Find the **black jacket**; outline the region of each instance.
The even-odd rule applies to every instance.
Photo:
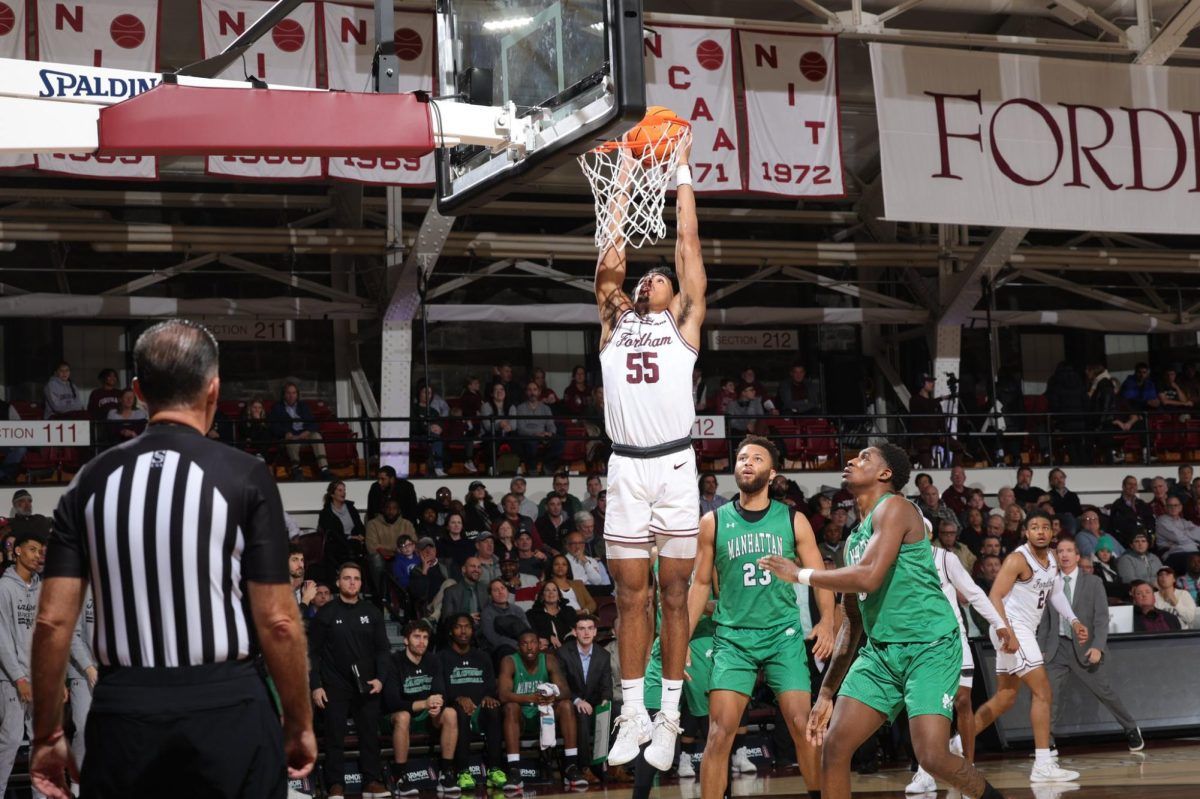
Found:
[[[586,681],[583,676],[582,660],[576,642],[572,640],[557,650],[556,654],[565,672],[565,678],[573,698],[580,698],[594,706],[612,698],[612,668],[610,654],[593,641],[591,660]]]
[[[460,654],[451,647],[438,652],[439,665],[445,685],[445,698],[448,706],[461,697],[468,697],[477,705],[486,697],[499,698],[495,673],[490,657],[480,649],[473,647],[465,654]]]
[[[560,609],[557,615],[552,616],[540,607],[536,606],[527,612],[526,616],[530,625],[540,638],[550,641],[552,637],[557,637],[561,645],[574,636],[573,630],[577,617],[577,613],[574,608],[564,605]]]
[[[321,511],[318,518],[318,528],[328,535],[344,538],[348,537],[341,520],[332,508],[331,504],[327,502]],[[365,527],[353,502],[346,499],[345,503],[353,523],[353,530],[349,535],[365,536]]]
[[[357,665],[361,680],[384,679],[388,673],[390,646],[386,635],[382,613],[376,606],[362,599],[352,604],[346,602],[338,595],[319,610],[308,626],[310,670],[310,689],[320,688],[352,695],[357,693],[357,684],[352,667]]]
[[[367,512],[367,520],[383,513],[385,503],[388,499],[393,498],[397,499],[399,503],[401,516],[416,525],[418,518],[418,502],[414,486],[410,481],[398,477],[390,491],[386,492],[381,488],[378,482],[372,483],[368,493]]]
[[[404,650],[391,654],[391,669],[384,687],[384,708],[386,712],[406,711],[412,713],[414,702],[427,699],[432,694],[445,694],[445,685],[439,659],[432,653],[427,651],[423,658],[417,663],[413,663]]]

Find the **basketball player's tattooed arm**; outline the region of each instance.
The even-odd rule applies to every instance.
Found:
[[[863,630],[857,595],[853,593],[845,593],[842,600],[843,621],[815,703],[810,714],[806,734],[808,741],[815,746],[821,746],[832,715],[833,701],[856,655]]]
[[[714,579],[715,514],[710,511],[700,519],[697,543],[697,553],[695,557],[693,578],[688,594],[689,641],[700,619],[705,615],[706,607],[712,591]]]
[[[672,310],[678,322],[682,334],[693,347],[698,348],[700,343],[701,329],[706,311],[707,281],[698,231],[698,226],[694,191],[690,185],[678,186],[676,197],[676,269],[680,290],[674,302]],[[681,149],[680,164],[686,164],[690,155],[690,143]]]
[[[1011,591],[1017,579],[1028,579],[1032,576],[1030,568],[1021,554],[1014,552],[1007,556],[994,582],[989,595],[990,601],[1004,623],[1004,627],[1011,630],[1011,624],[1007,618],[1004,606],[1004,600]],[[1015,637],[1011,635],[1005,640],[998,630],[997,634],[1002,640],[1002,648],[1005,653],[1015,654],[1019,648],[1019,644]]]

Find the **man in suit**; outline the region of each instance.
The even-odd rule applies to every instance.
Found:
[[[480,621],[482,608],[488,602],[487,586],[482,580],[482,564],[479,558],[472,556],[464,562],[461,579],[446,589],[443,596],[441,619],[451,620],[456,615],[462,613],[469,614],[477,625]],[[449,627],[442,631],[447,632]]]
[[[1104,585],[1100,579],[1079,569],[1079,555],[1073,539],[1063,539],[1058,542],[1056,552],[1065,594],[1080,620],[1092,634],[1084,645],[1077,644],[1069,625],[1064,626],[1061,616],[1050,603],[1038,629],[1038,642],[1042,652],[1054,699],[1053,718],[1056,727],[1060,716],[1062,690],[1068,673],[1072,674],[1109,710],[1125,732],[1130,751],[1140,751],[1145,745],[1136,722],[1125,707],[1105,674],[1104,657],[1108,631],[1108,606]]]
[[[604,702],[612,700],[612,666],[609,652],[593,644],[597,633],[597,618],[593,615],[584,611],[578,615],[574,628],[575,638],[568,642],[557,651],[575,707],[580,769],[591,776],[588,769],[592,761],[595,708]]]

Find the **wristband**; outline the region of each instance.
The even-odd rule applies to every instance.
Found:
[[[692,177],[690,168],[688,164],[678,164],[676,171],[676,182],[678,186],[686,185],[691,186],[692,184]]]
[[[801,568],[797,574],[797,583],[801,585],[809,585],[811,576],[815,569],[807,568]]]

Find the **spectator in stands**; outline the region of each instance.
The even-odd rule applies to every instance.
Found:
[[[415,524],[418,517],[416,492],[412,483],[406,479],[398,478],[394,467],[385,464],[378,469],[376,482],[372,484],[368,493],[367,514],[368,520],[383,512],[387,500],[394,497],[399,503],[401,516]]]
[[[532,608],[533,602],[537,594],[537,589],[541,582],[537,577],[520,572],[518,558],[512,557],[501,561],[501,578],[507,588],[512,599],[516,605],[526,611]]]
[[[516,430],[525,473],[534,474],[538,466],[539,454],[542,462],[542,473],[556,471],[563,448],[563,440],[557,436],[557,429],[548,406],[540,400],[541,389],[535,381],[529,381],[526,386],[525,394],[526,400],[512,408],[512,414],[517,417]]]
[[[289,381],[284,386],[280,400],[272,406],[269,417],[273,439],[283,442],[291,464],[293,479],[299,479],[303,473],[300,460],[302,446],[310,446],[316,459],[322,479],[332,479],[321,434],[308,403],[300,399],[298,385]]]
[[[927,473],[922,472],[917,474],[914,480],[914,485],[917,491],[918,498],[921,490],[927,485],[933,484],[933,477]]]
[[[515,539],[516,531],[512,522],[503,517],[495,526],[495,532],[493,538],[498,558],[503,561],[511,557],[516,550]]]
[[[533,537],[529,532],[522,530],[516,534],[515,542],[516,546],[515,556],[520,564],[520,572],[537,577],[541,576],[545,569],[545,564],[548,558],[547,554],[540,548],[535,547]]]
[[[1141,580],[1153,584],[1156,579],[1157,572],[1163,565],[1160,559],[1153,553],[1149,551],[1149,536],[1144,532],[1138,531],[1133,537],[1128,551],[1117,560],[1117,569],[1122,581],[1130,586],[1136,580]]]
[[[401,588],[408,589],[412,572],[421,562],[421,558],[417,553],[415,539],[411,536],[402,536],[397,539],[396,546],[396,552],[390,564],[390,573]]]
[[[968,507],[963,515],[958,540],[977,556],[986,533],[983,514],[981,510],[977,508]]]
[[[581,536],[584,546],[584,551],[589,558],[595,558],[603,564],[606,559],[607,552],[602,536],[597,534],[595,511],[590,513],[583,511],[575,516],[575,532]]]
[[[547,498],[545,510],[535,522],[535,527],[545,547],[549,548],[551,553],[556,553],[564,550],[563,537],[574,528],[572,515],[565,510],[563,499],[556,494],[552,494]]]
[[[238,440],[244,450],[256,456],[261,460],[265,460],[276,441],[267,418],[264,403],[258,399],[253,399],[245,405],[240,419],[238,423]]]
[[[233,445],[235,441],[235,436],[234,423],[221,409],[218,405],[214,412],[213,419],[211,424],[206,434],[207,438],[229,445]]]
[[[109,410],[106,421],[109,434],[115,442],[119,443],[136,437],[142,433],[148,422],[148,416],[145,409],[138,406],[136,395],[132,389],[125,389],[120,396],[118,407]]]
[[[555,473],[552,479],[552,489],[538,505],[538,515],[544,513],[547,508],[547,503],[550,498],[556,496],[562,501],[564,511],[572,516],[584,508],[580,500],[570,493],[570,478],[568,472],[562,470]]]
[[[1195,497],[1192,490],[1193,474],[1193,469],[1191,465],[1186,464],[1182,464],[1177,467],[1177,480],[1175,484],[1170,487],[1168,493],[1172,496],[1177,496],[1181,498],[1186,505],[1187,501]]]
[[[482,609],[488,602],[488,583],[482,581],[483,571],[480,559],[473,556],[466,559],[463,565],[460,578],[444,590],[441,608],[441,619],[448,619],[463,613],[470,615],[473,621],[478,624],[481,620]],[[443,635],[448,631],[449,627],[443,627]]]
[[[43,390],[44,408],[44,418],[51,418],[62,415],[78,413],[85,411],[85,406],[82,397],[72,381],[70,365],[65,361],[61,361],[53,374],[45,385]]]
[[[838,527],[842,532],[843,537],[849,534],[851,526],[848,512],[843,507],[835,507],[831,513],[830,522]]]
[[[456,436],[463,447],[463,466],[468,473],[473,474],[478,472],[475,460],[476,447],[482,442],[483,434],[480,412],[483,404],[480,380],[475,376],[469,376],[464,383],[464,388],[458,399],[457,406],[449,409],[447,416],[458,418],[461,429]]]
[[[1049,495],[1056,514],[1069,514],[1078,519],[1082,513],[1082,508],[1078,495],[1068,489],[1066,484],[1067,478],[1065,472],[1060,468],[1055,468],[1050,471],[1048,478],[1050,485]]]
[[[533,519],[525,513],[523,509],[526,503],[532,508],[536,516],[537,506],[527,500],[523,502],[522,497],[514,493],[510,493],[501,498],[502,520],[507,520],[513,528],[515,541],[515,535],[521,532],[528,532],[534,540],[534,546],[540,549],[542,544]],[[523,482],[519,488],[524,489]]]
[[[977,557],[964,545],[958,541],[958,526],[956,522],[941,520],[938,524],[936,530],[936,545],[955,555],[968,573],[972,572]]]
[[[455,509],[455,505],[450,488],[446,486],[440,486],[435,493],[435,500],[438,513],[437,518],[437,524],[441,526],[445,525],[448,514]]]
[[[87,411],[89,417],[94,421],[104,421],[108,415],[108,411],[118,407],[122,391],[118,386],[119,376],[116,370],[109,368],[105,368],[100,371],[98,375],[99,388],[93,390],[89,396]]]
[[[959,523],[956,515],[949,507],[942,503],[940,494],[934,485],[930,483],[920,490],[920,498],[917,504],[923,515],[934,525],[934,529],[938,529],[942,520],[952,524],[957,529]]]
[[[718,480],[715,474],[711,472],[703,472],[699,478],[700,515],[714,511],[722,505],[727,503],[728,499],[718,494]]]
[[[606,473],[608,459],[611,454],[611,440],[607,433],[605,426],[605,398],[603,386],[597,386],[593,388],[587,415],[584,420],[584,427],[588,439],[586,447],[586,462],[590,470],[601,474]]]
[[[525,612],[514,603],[506,581],[502,579],[492,581],[488,587],[490,601],[484,607],[481,614],[480,634],[492,655],[494,663],[516,651],[519,637],[525,632],[531,629]]]
[[[318,530],[325,534],[325,553],[334,564],[361,558],[365,551],[365,527],[353,502],[346,499],[346,487],[343,481],[334,478],[328,485],[323,500],[323,506],[318,518]]]
[[[1166,564],[1173,569],[1184,570],[1191,554],[1200,552],[1200,526],[1182,518],[1183,502],[1178,496],[1170,496],[1165,500],[1166,514],[1156,517],[1156,542]]]
[[[1144,362],[1140,362],[1135,365],[1133,374],[1129,375],[1122,384],[1120,392],[1120,397],[1127,402],[1131,409],[1141,412],[1158,408],[1161,404],[1156,386],[1150,375],[1149,365]]]
[[[581,509],[588,512],[592,511],[596,506],[599,493],[603,490],[603,482],[600,476],[594,473],[590,473],[586,479],[586,494],[581,503]]]
[[[475,551],[474,542],[466,536],[464,515],[457,511],[451,511],[447,515],[443,531],[437,540],[438,558],[451,569],[451,576],[456,575],[468,558],[474,555]]]
[[[612,664],[608,652],[595,644],[597,629],[597,618],[590,614],[582,613],[577,616],[574,628],[574,640],[568,643],[557,652],[571,695],[576,715],[579,755],[578,765],[581,771],[586,771],[592,760],[596,707],[613,700],[612,681]]]
[[[934,465],[933,450],[935,446],[945,446],[947,435],[947,427],[940,403],[934,398],[935,378],[932,374],[925,373],[919,378],[917,391],[912,394],[909,403],[909,417],[906,423],[908,432],[914,436],[911,447],[916,458],[924,468],[930,468]]]
[[[569,688],[557,659],[552,653],[540,651],[538,636],[531,630],[518,637],[518,651],[500,660],[498,683],[504,718],[503,722],[509,768],[507,787],[519,791],[523,785],[519,763],[519,743],[522,731],[536,729],[540,714],[539,706],[553,705],[557,731],[565,740],[561,768],[564,783],[569,787],[586,786],[587,782],[575,762],[578,755],[574,709]]]
[[[1088,506],[1083,511],[1080,517],[1080,525],[1076,532],[1075,537],[1077,548],[1081,556],[1090,557],[1094,554],[1100,538],[1104,533],[1101,527],[1101,522],[1099,511],[1092,506]],[[1126,550],[1113,539],[1113,554],[1118,557]]]
[[[703,377],[703,373],[699,365],[694,365],[692,373],[692,392],[694,408],[697,413],[702,413],[706,411],[708,404],[707,387]]]
[[[1039,498],[1047,492],[1039,487],[1032,485],[1033,471],[1030,467],[1022,465],[1018,467],[1015,486],[1012,490],[1015,500],[1022,506],[1023,510],[1030,510],[1036,507]]]
[[[450,647],[437,654],[440,670],[444,680],[446,705],[457,710],[461,720],[456,751],[461,755],[468,751],[472,728],[482,732],[485,746],[486,783],[489,789],[501,789],[506,781],[503,769],[503,734],[495,673],[490,657],[472,644],[477,626],[468,614],[458,614],[447,619],[450,631]],[[460,772],[458,786],[464,791],[474,790],[475,782],[469,772]]]
[[[384,688],[384,710],[391,714],[392,726],[393,762],[391,772],[396,791],[401,796],[415,795],[419,790],[409,779],[407,765],[411,733],[414,728],[424,732],[430,726],[439,734],[441,759],[439,763],[437,793],[460,791],[455,766],[465,766],[465,752],[456,755],[459,719],[455,708],[445,704],[445,680],[440,668],[440,661],[429,649],[433,631],[426,622],[418,619],[407,624],[404,630],[405,648],[391,655],[391,670]]]
[[[755,384],[751,383],[742,383],[738,389],[738,399],[726,406],[727,424],[731,437],[740,438],[748,434],[761,431],[759,419],[768,415],[768,400],[764,403]]]
[[[493,525],[503,514],[500,508],[496,505],[483,482],[476,480],[470,483],[464,507],[464,517],[468,538],[473,538],[482,531],[490,531]]]
[[[329,797],[342,797],[345,771],[344,743],[347,715],[354,718],[358,734],[359,764],[365,793],[386,796],[378,735],[382,681],[390,668],[389,647],[381,612],[370,603],[361,601],[362,574],[357,564],[347,563],[339,569],[336,598],[318,611],[308,627],[309,641],[310,685],[314,704],[324,710],[325,783]]]
[[[592,512],[594,523],[594,529],[595,535],[588,540],[588,551],[590,555],[604,559],[606,550],[603,538],[603,532],[605,528],[606,504],[607,491],[603,490],[597,497],[597,506]]]
[[[1157,608],[1155,590],[1151,583],[1142,580],[1138,580],[1130,586],[1130,595],[1134,608],[1134,632],[1145,633],[1159,633],[1181,631],[1180,621],[1174,614],[1161,611]]]
[[[288,549],[288,569],[291,588],[302,615],[306,613],[316,593],[316,583],[306,579],[305,570],[305,561],[303,549],[297,543],[290,543]]]
[[[418,504],[418,520],[415,526],[418,539],[428,537],[435,540],[441,534],[442,526],[438,523],[439,511],[439,505],[435,500],[425,499]]]
[[[843,563],[844,542],[843,537],[843,530],[836,522],[830,521],[819,528],[820,540],[818,548],[823,558],[831,560],[836,564]]]
[[[390,563],[397,553],[397,547],[402,535],[411,541],[415,536],[415,530],[411,522],[401,516],[398,498],[390,497],[385,504],[383,513],[367,521],[365,528],[365,546],[368,558],[370,576],[376,591],[381,591],[385,576],[390,570]]]
[[[586,369],[581,365],[577,365],[573,368],[571,381],[564,390],[562,399],[564,410],[569,414],[576,416],[583,416],[586,412],[588,404],[590,400],[591,388],[588,384]]]
[[[1179,619],[1182,630],[1197,629],[1198,624],[1197,613],[1197,606],[1192,596],[1187,591],[1176,588],[1176,575],[1174,569],[1168,566],[1163,566],[1156,574],[1157,592],[1155,602],[1155,607],[1162,611],[1173,614]]]
[[[480,378],[475,375],[469,375],[465,380],[458,402],[464,421],[478,417],[484,402]]]
[[[1087,367],[1085,374],[1088,384],[1088,410],[1093,429],[1099,433],[1094,439],[1094,444],[1107,450],[1112,450],[1113,440],[1110,434],[1114,428],[1116,419],[1115,414],[1117,403],[1118,385],[1103,362],[1094,362]]]
[[[1002,486],[997,493],[997,507],[990,509],[989,514],[1003,518],[1008,507],[1017,503],[1015,491],[1012,487]]]
[[[1093,564],[1095,575],[1100,578],[1105,585],[1106,592],[1110,598],[1125,601],[1128,597],[1128,588],[1121,578],[1117,569],[1118,561],[1113,552],[1116,543],[1112,536],[1106,534],[1101,536],[1096,546]]]
[[[732,378],[722,378],[719,392],[713,395],[709,401],[709,406],[708,410],[712,413],[723,415],[727,413],[728,407],[738,399],[737,382]]]
[[[1001,536],[1002,545],[1006,553],[1013,551],[1025,541],[1021,530],[1025,517],[1025,513],[1020,506],[1014,504],[1009,506],[1004,515],[1004,527]]]
[[[553,581],[546,581],[540,587],[532,609],[527,614],[527,618],[532,628],[538,635],[542,651],[557,650],[574,634],[574,627],[577,614],[577,610],[564,601],[561,592]]]
[[[509,402],[515,404],[517,398],[522,395],[522,390],[521,385],[515,378],[513,368],[511,364],[507,362],[503,362],[500,366],[493,369],[493,376],[491,381],[491,385],[499,384],[503,386]]]
[[[540,401],[551,408],[552,414],[556,407],[560,401],[558,394],[551,388],[546,385],[546,377],[544,369],[540,367],[535,367],[532,372],[531,381],[537,384],[539,388]]]
[[[1180,388],[1184,390],[1189,398],[1194,402],[1198,398],[1200,398],[1200,376],[1196,362],[1187,362],[1184,366],[1178,381]]]
[[[483,402],[480,411],[480,427],[486,449],[491,474],[495,474],[498,468],[498,462],[502,447],[511,445],[516,439],[517,423],[511,417],[513,409],[508,397],[507,390],[503,383],[492,383],[487,401]]]
[[[1084,377],[1074,365],[1063,360],[1056,367],[1049,379],[1045,391],[1052,429],[1062,434],[1058,440],[1065,448],[1071,463],[1078,464],[1084,460],[1085,443],[1084,434],[1087,428],[1086,414],[1088,399]]]
[[[808,376],[806,366],[800,363],[794,363],[790,369],[788,379],[781,381],[779,388],[779,409],[782,414],[791,415],[819,414],[823,412],[819,388]]]
[[[409,577],[409,592],[421,616],[437,616],[437,609],[435,603],[443,584],[447,581],[453,579],[454,573],[452,567],[442,562],[438,556],[437,545],[433,539],[424,536],[417,543],[417,552],[421,561],[411,571]]]
[[[1151,511],[1156,518],[1167,513],[1167,507],[1166,502],[1168,495],[1168,487],[1165,478],[1157,476],[1152,479],[1151,484],[1152,497],[1149,503]]]
[[[975,571],[977,574],[976,581],[984,591],[986,593],[990,592],[992,585],[998,574],[1002,564],[1002,560],[998,555],[992,554],[984,554],[976,561],[977,565]]]
[[[1153,531],[1155,524],[1155,518],[1150,506],[1138,496],[1138,481],[1133,475],[1127,475],[1122,482],[1122,493],[1111,505],[1109,511],[1110,525],[1114,537],[1124,545],[1128,546],[1135,532]]]
[[[1200,476],[1191,481],[1189,494],[1184,503],[1184,517],[1193,522],[1200,524]]]
[[[447,474],[444,468],[445,454],[445,444],[443,437],[445,431],[443,418],[432,402],[433,396],[433,389],[427,385],[419,388],[411,407],[411,428],[410,433],[412,440],[423,443],[428,447],[428,466],[436,476],[443,477]]]
[[[577,530],[567,534],[564,541],[565,555],[571,567],[571,577],[589,587],[598,587],[611,586],[611,579],[604,562],[587,554],[584,534]],[[590,514],[584,510],[575,516],[575,521],[589,526],[592,522]]]
[[[535,519],[540,513],[539,506],[526,496],[527,484],[524,477],[517,475],[512,478],[510,482],[510,492],[517,497],[519,504],[518,510],[520,514],[527,517],[531,520]]]
[[[1180,576],[1177,581],[1177,587],[1187,592],[1192,596],[1193,600],[1200,602],[1200,553],[1189,555],[1186,572]]]
[[[962,466],[956,465],[950,469],[950,476],[951,484],[941,495],[942,503],[948,507],[956,516],[960,516],[965,511],[971,490],[966,488],[966,475],[965,470]]]
[[[562,554],[551,557],[547,560],[543,577],[545,582],[554,582],[558,587],[563,598],[563,602],[579,611],[595,613],[597,608],[595,601],[585,584],[579,580],[573,578],[571,566],[567,558]]]
[[[485,588],[492,580],[500,576],[500,566],[501,558],[495,554],[495,539],[491,531],[483,531],[474,538],[475,549],[475,556],[481,563],[481,579]]]
[[[1005,523],[1002,515],[998,515],[993,512],[988,517],[985,523],[985,537],[994,537],[998,540],[1002,539],[1004,532]]]
[[[1158,386],[1158,394],[1162,407],[1168,410],[1179,411],[1190,409],[1193,405],[1195,398],[1188,394],[1179,384],[1177,367],[1170,366],[1163,371],[1162,379]]]

